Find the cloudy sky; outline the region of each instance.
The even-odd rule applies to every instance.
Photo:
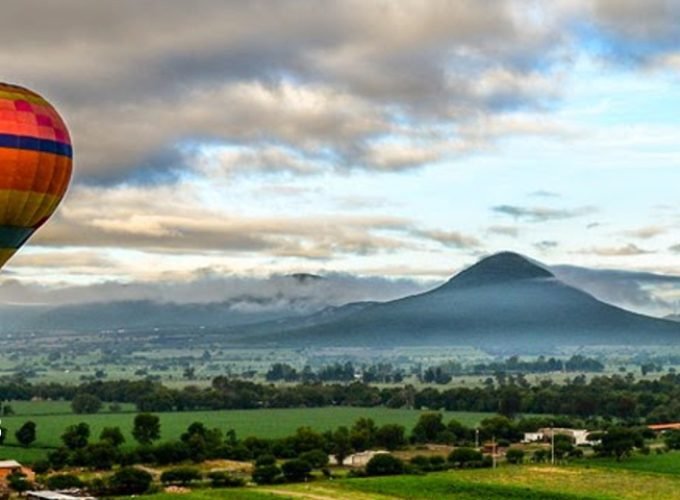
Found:
[[[5,0],[0,25],[0,80],[30,86],[54,103],[70,126],[74,141],[76,174],[72,186],[58,213],[3,270],[0,300],[23,296],[15,290],[104,289],[121,283],[130,288],[153,285],[154,290],[216,276],[257,277],[294,272],[346,273],[357,276],[437,282],[486,254],[509,248],[548,263],[628,271],[635,288],[663,313],[680,297],[672,279],[660,283],[643,273],[680,274],[680,24],[680,2],[671,0],[477,1],[300,1],[120,0],[116,2]]]

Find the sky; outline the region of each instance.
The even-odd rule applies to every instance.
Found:
[[[547,264],[588,267],[589,274],[562,267],[562,275],[605,299],[654,315],[671,312],[680,298],[680,140],[680,2],[668,0],[442,1],[242,1],[119,0],[115,2],[4,0],[0,28],[0,80],[27,86],[53,102],[69,125],[74,143],[75,177],[58,212],[5,267],[0,278],[0,302],[20,302],[140,298],[192,301],[207,282],[220,284],[200,300],[217,300],[241,285],[295,272],[351,277],[364,295],[378,282],[391,289],[380,298],[436,284],[484,256],[502,250],[515,250]]]

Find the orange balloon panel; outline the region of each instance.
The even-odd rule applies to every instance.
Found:
[[[72,170],[72,147],[67,127],[55,109],[44,99],[30,90],[13,85],[0,83],[0,268],[54,212],[68,187]]]

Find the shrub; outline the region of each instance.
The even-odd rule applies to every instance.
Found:
[[[506,453],[506,460],[511,464],[520,464],[523,462],[525,453],[522,449],[518,448],[509,448]]]
[[[385,453],[381,453],[372,457],[367,464],[365,470],[367,475],[372,476],[397,475],[404,473],[404,465],[403,461],[392,455]]]
[[[77,475],[70,474],[57,474],[47,478],[46,483],[49,489],[54,490],[63,490],[73,488],[81,488],[84,484]]]
[[[453,450],[448,457],[448,462],[458,467],[462,467],[478,465],[482,462],[483,456],[481,452],[472,448],[460,447]]]
[[[161,482],[164,484],[177,484],[186,485],[194,481],[202,479],[202,475],[198,469],[193,467],[177,467],[164,471],[161,475]]]
[[[28,490],[32,487],[32,483],[28,480],[25,474],[21,472],[12,472],[7,478],[7,483],[11,489],[20,493],[24,492]]]
[[[430,458],[426,456],[422,455],[416,455],[410,459],[410,464],[424,471],[431,471],[431,465]]]
[[[445,458],[439,455],[434,455],[429,458],[430,466],[432,471],[437,471],[446,470],[447,466]]]
[[[37,474],[43,474],[49,471],[50,467],[49,461],[45,460],[37,460],[33,465],[33,471]]]
[[[108,488],[110,493],[116,495],[137,495],[146,492],[153,481],[153,477],[147,471],[132,467],[127,467],[119,470],[110,477],[108,483]]]
[[[262,465],[255,468],[252,474],[252,479],[255,483],[260,484],[274,484],[279,481],[281,473],[281,469],[275,465]]]
[[[276,463],[276,458],[272,455],[268,454],[264,454],[257,457],[255,464],[257,466],[264,466],[275,465]]]
[[[312,466],[307,461],[300,459],[294,459],[284,463],[281,468],[284,476],[287,481],[294,482],[298,482],[305,481],[309,476],[312,470]]]
[[[230,473],[226,471],[212,471],[207,476],[211,482],[211,486],[215,488],[224,487],[240,487],[245,486],[246,482],[244,478]]]

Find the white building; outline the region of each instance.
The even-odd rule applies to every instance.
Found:
[[[340,465],[352,467],[363,467],[375,456],[381,454],[389,454],[389,452],[382,450],[366,450],[366,451],[355,453],[346,457],[343,461],[342,464],[338,464],[337,460],[333,455],[329,455],[329,463],[332,465]]]

